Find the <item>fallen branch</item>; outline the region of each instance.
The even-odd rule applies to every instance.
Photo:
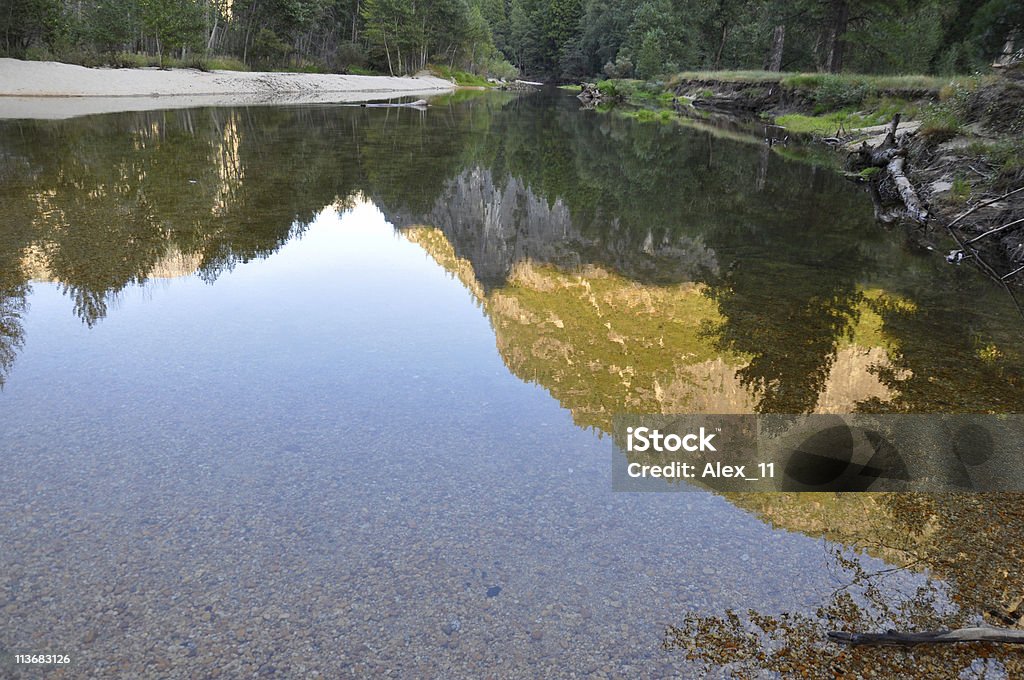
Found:
[[[968,210],[956,218],[946,226],[951,228],[968,216],[978,210],[1004,199],[1021,191],[1024,191],[1024,185],[1003,195],[979,204]]]
[[[894,115],[884,139],[878,146],[872,148],[865,140],[848,158],[847,169],[860,170],[867,168],[885,168],[887,175],[891,178],[905,209],[897,211],[884,208],[877,193],[872,196],[875,206],[876,217],[885,222],[893,221],[903,214],[910,219],[924,225],[929,217],[928,212],[922,205],[912,184],[904,172],[906,151],[897,135],[901,114]],[[879,180],[874,177],[870,185],[877,189]]]
[[[914,633],[903,633],[891,630],[884,633],[852,633],[840,631],[832,631],[828,633],[828,638],[833,641],[846,644],[857,645],[913,646],[920,644],[970,642],[991,642],[1011,644],[1024,644],[1024,630],[1016,630],[991,627],[970,627],[951,630],[945,630]]]
[[[880,148],[890,148],[898,146],[897,138],[896,135],[901,117],[901,113],[897,112],[893,117],[893,120],[891,121],[890,128]]]
[[[895,147],[885,147],[884,145],[874,148],[871,147],[864,141],[857,151],[860,158],[860,165],[868,167],[884,167],[896,157],[901,154],[901,150]]]
[[[1024,272],[1024,265],[1006,274],[1001,277],[1002,281],[1006,281],[1014,276],[1019,273]]]
[[[1009,223],[985,232],[980,235],[965,241],[965,245],[969,245],[981,239],[994,234],[999,233],[1016,225],[1024,223],[1024,218],[1019,219]]]
[[[923,208],[911,183],[904,174],[903,168],[905,160],[902,156],[897,156],[888,163],[887,168],[906,207],[909,216],[918,222],[923,224],[927,221],[928,215],[927,211]]]

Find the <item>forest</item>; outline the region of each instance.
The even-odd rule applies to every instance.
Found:
[[[527,77],[569,83],[592,77],[655,79],[671,72],[702,69],[937,74],[969,73],[985,67],[1007,42],[1024,35],[1024,3],[1014,0],[526,0],[2,0],[8,6],[0,11],[0,56],[56,60],[89,65],[137,66],[146,65],[352,73],[413,74],[429,67],[445,75],[458,74],[468,79]]]

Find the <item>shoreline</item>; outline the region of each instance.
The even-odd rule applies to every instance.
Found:
[[[454,91],[458,87],[449,81],[434,76],[404,77],[272,72],[201,71],[189,69],[164,70],[155,68],[130,69],[90,68],[56,62],[36,62],[2,58],[0,62],[0,119],[63,119],[92,114],[213,106],[353,103],[407,97],[422,97]]]
[[[876,219],[882,224],[902,223],[909,226],[907,236],[921,247],[943,254],[942,248],[951,241],[956,247],[945,256],[949,262],[976,261],[981,272],[1003,287],[1024,285],[1021,266],[1024,238],[1010,231],[1001,232],[997,227],[1014,224],[1024,209],[1024,192],[1006,192],[1020,184],[1006,170],[984,158],[986,153],[998,153],[1000,145],[1012,144],[1012,122],[1005,113],[1022,90],[1013,77],[995,73],[981,80],[970,94],[972,102],[958,127],[945,130],[927,130],[921,118],[929,106],[941,103],[941,92],[914,80],[902,88],[881,78],[875,94],[903,99],[896,110],[909,109],[914,115],[900,121],[893,138],[908,166],[905,177],[927,216],[923,220],[911,218],[912,211],[895,192],[887,169],[881,167],[862,174],[842,170],[864,142],[872,148],[884,143],[893,111],[886,111],[887,124],[857,125],[831,133],[838,123],[828,122],[828,132],[799,129],[799,124],[827,119],[831,113],[816,111],[813,79],[811,86],[787,85],[787,80],[796,81],[805,76],[774,74],[772,79],[744,79],[740,73],[737,79],[725,77],[682,78],[663,89],[673,97],[660,99],[632,91],[618,92],[615,83],[585,104],[594,105],[606,100],[622,102],[640,111],[651,111],[650,118],[669,116],[701,121],[707,119],[754,122],[767,135],[791,135],[798,143],[823,150],[834,158],[837,171],[867,187],[875,203]],[[866,118],[879,112],[863,102],[858,113]],[[999,232],[1001,239],[992,238],[971,246],[979,235]],[[884,206],[878,201],[882,189],[888,202]],[[789,119],[796,119],[797,130],[788,128]],[[851,74],[850,79],[872,79]]]

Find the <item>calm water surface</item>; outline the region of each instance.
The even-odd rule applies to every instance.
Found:
[[[578,111],[571,96],[512,96],[439,99],[428,112],[342,107],[210,109],[0,123],[0,518],[0,652],[68,653],[70,669],[0,668],[17,677],[364,677],[390,671],[402,677],[668,676],[785,674],[764,658],[735,659],[739,633],[725,612],[802,617],[803,662],[823,673],[830,647],[815,635],[837,626],[967,622],[1014,599],[1020,532],[1005,495],[964,502],[944,497],[612,494],[610,420],[618,412],[1024,412],[1020,318],[998,288],[874,223],[869,198],[829,169],[714,131]],[[990,649],[969,649],[955,667],[999,677],[1013,662]],[[672,644],[672,627],[686,624],[696,644]],[[903,654],[906,669],[929,661]]]

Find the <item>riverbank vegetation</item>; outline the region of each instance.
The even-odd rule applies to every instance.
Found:
[[[398,0],[11,0],[7,11],[0,13],[0,52],[4,56],[68,61],[89,65],[179,65],[206,68],[286,69],[409,74],[432,64],[481,76],[512,78],[518,71],[537,79],[570,82],[593,77],[654,79],[670,73],[728,70],[733,78],[771,80],[780,72],[855,72],[877,74],[945,74],[970,72],[988,64],[1024,25],[1024,6],[1013,0],[869,0],[862,2],[844,0],[442,0],[415,3]],[[900,84],[930,87],[928,78],[901,76]]]

